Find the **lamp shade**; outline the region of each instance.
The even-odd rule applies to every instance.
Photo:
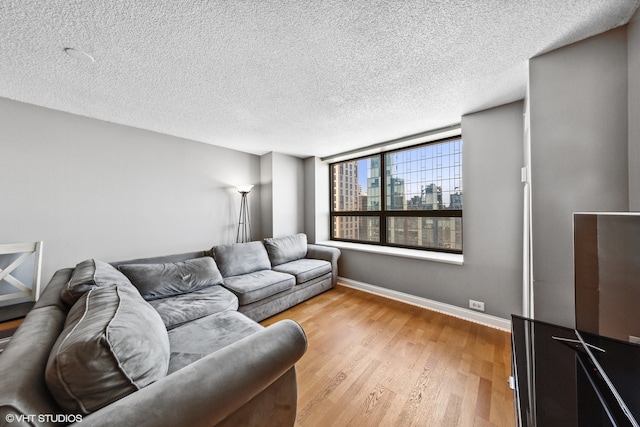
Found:
[[[240,185],[236,186],[237,191],[240,193],[249,193],[252,189],[254,186],[255,185],[247,184],[243,184],[245,185]]]

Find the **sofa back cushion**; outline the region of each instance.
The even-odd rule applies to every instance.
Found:
[[[267,238],[263,240],[272,266],[275,266],[300,259],[305,257],[307,253],[307,236],[303,233],[298,233],[300,234],[277,238]]]
[[[173,262],[179,262],[199,258],[206,256],[213,256],[208,249],[207,251],[195,251],[166,255],[141,258],[115,261],[109,263],[117,268],[121,265],[128,264],[159,264]]]
[[[83,295],[90,290],[97,287],[110,286],[116,284],[133,286],[128,278],[114,267],[105,262],[93,259],[89,259],[77,264],[73,272],[69,281],[63,289],[61,293],[61,299],[71,306]]]
[[[45,371],[45,380],[51,393],[60,406],[70,413],[88,414],[126,395],[163,378],[167,373],[170,353],[168,335],[160,316],[140,295],[133,286],[116,285],[95,288],[84,294],[70,310],[63,330],[53,347]]]
[[[215,260],[223,277],[231,277],[263,270],[271,270],[271,264],[267,252],[263,243],[258,240],[253,242],[230,244],[215,246],[213,249]]]
[[[186,261],[157,264],[127,264],[119,266],[120,271],[125,274],[138,290],[144,299],[150,300],[192,292],[208,287],[221,284],[223,279],[212,257],[203,257]]]

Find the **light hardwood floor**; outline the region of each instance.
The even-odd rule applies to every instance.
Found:
[[[265,326],[287,317],[302,324],[308,339],[308,350],[296,366],[298,381],[298,414],[296,427],[335,426],[514,426],[513,394],[507,383],[511,368],[509,333],[339,285],[333,289],[262,322]]]
[[[0,331],[3,331],[16,328],[22,323],[23,319],[15,319],[17,320],[12,320],[0,323]]]

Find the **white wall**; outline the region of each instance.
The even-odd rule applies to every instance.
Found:
[[[279,237],[304,232],[304,201],[305,183],[304,163],[302,159],[284,154],[272,152],[261,156],[261,183],[265,190],[262,197],[262,219],[265,236]]]
[[[530,60],[530,87],[532,187],[533,266],[536,318],[568,326],[574,326],[574,287],[572,214],[576,211],[625,211],[629,208],[627,74],[626,28],[622,27],[546,54]]]
[[[304,231],[304,165],[303,160],[299,158],[278,153],[273,153],[273,181],[275,190],[273,193],[273,237],[279,237],[299,233]]]
[[[261,189],[260,198],[260,203],[261,209],[259,219],[261,223],[263,233],[265,237],[269,237],[273,236],[273,153],[268,153],[260,157],[260,185]]]
[[[329,226],[330,217],[329,216],[330,197],[329,184],[329,168],[327,163],[323,162],[318,157],[311,157],[304,160],[305,191],[304,198],[305,210],[305,232],[310,242],[315,242],[326,241],[330,239]]]
[[[240,196],[233,187],[240,183],[259,183],[260,160],[257,156],[147,131],[101,121],[0,98],[0,207],[0,242],[8,243],[44,240],[43,279],[45,285],[56,269],[72,266],[88,257],[109,261],[208,249],[213,245],[235,241]],[[259,187],[252,201],[252,216],[258,218],[260,210]],[[261,235],[259,224],[255,234]]]

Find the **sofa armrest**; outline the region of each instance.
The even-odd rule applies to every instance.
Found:
[[[56,306],[66,313],[69,309],[69,307],[61,298],[61,293],[65,286],[68,282],[74,270],[71,268],[67,268],[56,271],[48,283],[44,288],[40,297],[33,307],[33,309],[50,306]]]
[[[121,399],[83,418],[77,427],[125,425],[148,426],[212,426],[222,421],[256,396],[293,367],[306,351],[307,345],[306,337],[300,325],[291,320],[283,320],[213,353],[152,384]]]
[[[340,250],[338,248],[313,244],[307,244],[307,253],[306,258],[318,259],[327,261],[331,263],[332,269],[332,273],[333,287],[337,283],[338,273],[338,260],[341,254]]]

